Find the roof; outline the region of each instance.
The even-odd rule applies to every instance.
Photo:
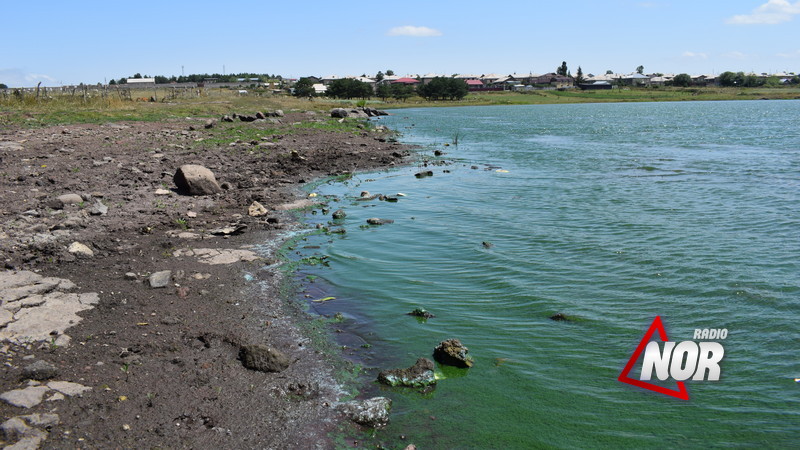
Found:
[[[465,80],[465,81],[467,85],[471,85],[482,86],[483,84],[483,82],[479,80]]]
[[[413,78],[405,77],[404,77],[393,81],[393,83],[413,84],[418,83],[420,81]]]

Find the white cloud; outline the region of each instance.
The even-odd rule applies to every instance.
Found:
[[[47,75],[30,73],[25,75],[25,80],[31,82],[37,82],[39,81],[53,83],[57,81],[54,78]]]
[[[800,58],[800,50],[797,50],[793,52],[783,53],[778,53],[777,55],[778,57],[794,59],[796,58]]]
[[[44,86],[53,86],[58,85],[57,80],[50,76],[42,74],[28,73],[21,69],[15,68],[4,69],[0,68],[0,82],[11,87],[34,87],[40,80]]]
[[[764,24],[770,25],[777,24],[789,21],[796,15],[800,14],[800,1],[792,3],[786,0],[770,0],[755,9],[752,13],[743,15],[736,15],[727,19],[725,23],[737,25]]]
[[[424,37],[428,37],[441,36],[442,32],[438,30],[422,26],[412,26],[408,25],[406,26],[394,27],[387,32],[387,36],[401,36]]]
[[[733,59],[742,60],[746,59],[749,56],[744,53],[737,51],[733,51],[726,53],[722,56]]]
[[[682,57],[690,59],[703,60],[704,60],[708,59],[708,55],[704,53],[687,51],[682,54]]]

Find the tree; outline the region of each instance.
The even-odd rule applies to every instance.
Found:
[[[449,99],[450,100],[459,100],[468,94],[468,87],[465,81],[459,79],[443,77],[435,77],[428,83],[419,87],[418,90],[419,95],[429,100]]]
[[[112,79],[109,81],[109,85],[115,85],[117,84],[116,80]]]
[[[643,74],[644,70],[644,66],[643,65],[639,65],[636,69],[636,72],[639,74]]]
[[[373,96],[373,89],[370,84],[355,79],[347,78],[335,80],[328,86],[327,95],[332,97],[349,99],[352,98],[360,98],[364,99]]]
[[[614,74],[614,71],[612,70],[607,70],[606,73],[606,75],[610,75]]]
[[[137,73],[133,75],[132,78],[136,79],[140,79],[143,78],[141,74],[139,73]]]
[[[413,86],[402,83],[392,83],[390,87],[391,96],[397,100],[404,101],[414,95],[415,90]]]
[[[376,96],[380,98],[385,101],[388,98],[392,96],[392,92],[391,85],[386,83],[378,84],[376,91]]]
[[[297,97],[310,97],[314,95],[315,91],[313,87],[313,81],[306,77],[304,77],[299,79],[296,83],[294,87],[294,95]]]
[[[395,74],[393,70],[387,70],[385,74],[387,76],[394,76]]]
[[[383,80],[384,79],[384,75],[383,72],[380,71],[376,74],[375,78],[376,82],[379,82]]]
[[[584,82],[585,81],[581,67],[579,66],[577,70],[577,71],[575,79],[576,84],[580,84]]]
[[[677,75],[673,78],[672,82],[674,86],[685,87],[689,87],[692,82],[691,76],[685,73],[682,73]]]
[[[557,74],[563,76],[568,76],[569,71],[567,65],[566,61],[563,61],[560,67],[557,68],[556,73]]]
[[[730,71],[726,71],[719,75],[718,81],[721,86],[727,87],[736,86],[736,74]]]

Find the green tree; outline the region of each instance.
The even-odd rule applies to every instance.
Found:
[[[155,76],[155,83],[158,84],[165,84],[169,83],[169,78],[165,77],[167,76],[162,76],[158,75],[160,76]]]
[[[563,76],[568,76],[569,71],[567,65],[566,61],[563,61],[560,67],[557,68],[556,73],[557,74]]]
[[[718,79],[718,83],[722,86],[727,87],[736,86],[737,76],[734,72],[726,71],[719,75]]]
[[[393,95],[392,94],[391,85],[386,83],[380,83],[382,84],[378,84],[376,91],[376,96],[384,100],[385,100]]]
[[[294,90],[294,95],[297,97],[309,97],[314,95],[315,91],[313,87],[313,81],[306,77],[302,77],[295,83]]]
[[[112,79],[109,81],[109,85],[115,85],[117,84],[116,80]]]
[[[385,73],[386,76],[394,76],[395,74],[393,70],[387,70]]]
[[[375,78],[376,82],[380,82],[381,81],[384,79],[384,73],[380,71],[376,74]]]
[[[418,88],[418,94],[423,97],[429,100],[438,100],[442,99],[459,100],[468,94],[468,87],[465,81],[459,79],[443,77],[435,77],[428,83]]]
[[[8,86],[6,84],[2,83],[0,83],[0,89],[8,89]]]
[[[139,73],[135,73],[137,74],[134,74],[132,78],[136,79],[140,79],[143,78],[141,74]]]
[[[348,99],[355,98],[367,99],[373,95],[373,90],[370,84],[355,79],[347,78],[336,80],[328,86],[327,95],[331,97]]]
[[[673,78],[672,83],[674,86],[685,87],[689,87],[692,83],[692,79],[690,75],[685,73],[682,73],[677,75]]]
[[[641,74],[643,74],[644,70],[644,66],[643,65],[639,65],[636,69],[636,73]]]
[[[576,73],[575,82],[576,84],[580,84],[584,82],[585,81],[585,77],[584,79],[582,68],[579,66]]]
[[[614,71],[612,70],[607,70],[606,73],[606,75],[609,75],[614,74]]]
[[[404,101],[413,96],[415,92],[414,86],[401,83],[392,83],[390,87],[391,96],[397,100]]]

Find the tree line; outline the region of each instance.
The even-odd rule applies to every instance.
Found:
[[[153,77],[156,84],[183,83],[200,83],[213,78],[216,82],[227,83],[235,83],[242,78],[247,79],[256,78],[260,81],[274,80],[276,79],[281,80],[283,76],[277,75],[250,73],[220,74],[216,73],[212,74],[202,73],[204,74],[192,74],[184,76],[174,76],[168,77],[161,75],[157,75]],[[129,78],[133,79],[152,78],[148,75],[144,75],[137,73],[132,76],[125,78],[124,77],[117,80],[112,79],[109,83],[111,85],[122,84],[126,84]]]
[[[398,83],[379,83],[374,90],[372,84],[349,78],[336,80],[328,84],[325,96],[342,99],[351,99],[355,98],[364,99],[375,97],[383,99],[392,98],[403,102],[416,94],[428,100],[460,100],[468,94],[468,86],[463,80],[443,77],[436,77],[429,82],[416,87],[410,84]],[[299,79],[294,87],[294,95],[300,97],[310,97],[316,95],[311,78],[304,77]]]

